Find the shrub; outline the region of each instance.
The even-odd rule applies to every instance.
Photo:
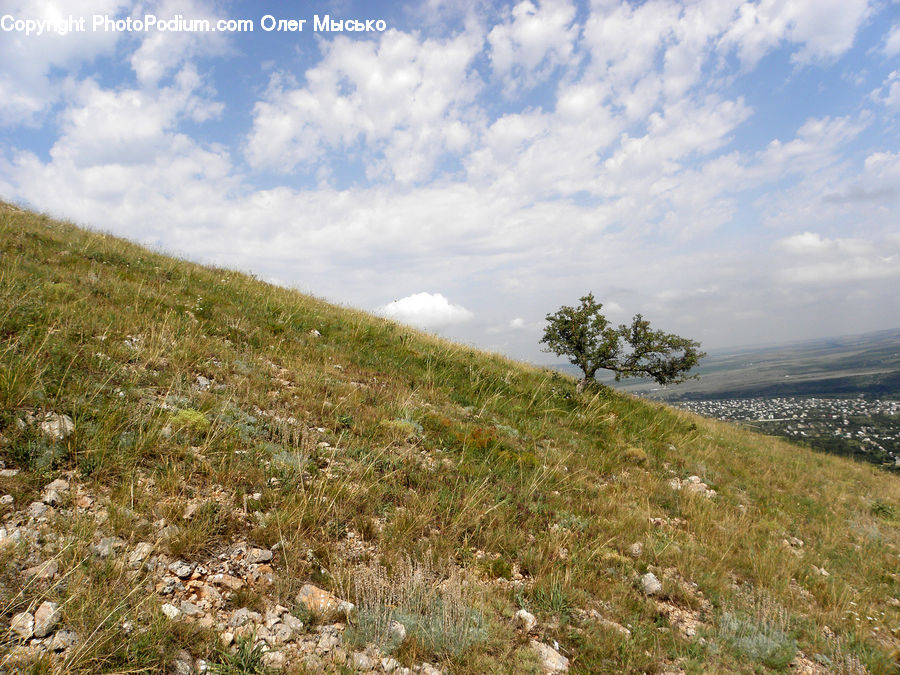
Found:
[[[399,634],[391,629],[392,621],[398,621],[405,627],[408,639],[416,640],[433,655],[455,657],[475,643],[486,638],[481,613],[472,607],[473,596],[471,587],[465,583],[459,570],[454,569],[441,583],[429,564],[414,562],[408,558],[402,558],[390,574],[378,561],[351,569],[352,589],[351,596],[357,608],[356,623],[345,632],[345,640],[355,645],[374,643],[388,653],[400,647]]]
[[[754,598],[749,611],[743,611],[732,608],[725,609],[720,616],[718,624],[718,633],[733,651],[753,661],[774,669],[784,669],[793,659],[797,651],[797,642],[788,634],[789,626],[789,616],[787,611],[766,595]]]

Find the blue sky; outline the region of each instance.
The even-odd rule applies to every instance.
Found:
[[[700,340],[712,348],[845,334],[900,326],[900,2],[866,0],[531,1],[507,3],[470,1],[269,3],[192,0],[72,2],[0,0],[0,70],[0,196],[196,260],[226,265],[342,303],[395,317],[469,343],[533,361],[554,361],[537,350],[544,315],[592,290],[616,322],[641,311],[655,326]],[[251,21],[253,33],[91,31],[92,15]],[[313,31],[314,14],[339,19],[382,19],[386,30],[365,33]],[[85,16],[87,31],[26,36],[23,21]],[[303,32],[265,32],[261,20],[265,17],[308,19]]]

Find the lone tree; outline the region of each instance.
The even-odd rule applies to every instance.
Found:
[[[578,384],[579,391],[593,381],[597,371],[601,369],[613,371],[617,381],[629,377],[650,377],[660,384],[676,383],[698,377],[686,375],[706,353],[699,351],[700,343],[672,334],[651,330],[649,322],[637,314],[630,325],[612,326],[601,312],[602,304],[595,301],[592,293],[580,298],[579,307],[562,306],[556,313],[546,315],[547,324],[541,343],[547,344],[545,351],[568,357],[569,361],[583,371],[584,377]]]

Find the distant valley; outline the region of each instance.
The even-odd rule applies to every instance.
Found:
[[[628,380],[616,383],[611,375],[600,378],[605,384],[644,397],[663,401],[705,416],[736,422],[764,433],[785,437],[823,451],[856,457],[895,470],[900,468],[900,328],[860,335],[823,339],[791,344],[713,352],[704,359],[697,371],[701,378],[677,385],[661,387],[651,380]],[[560,370],[577,374],[573,366],[563,365]]]

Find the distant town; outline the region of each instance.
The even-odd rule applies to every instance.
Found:
[[[741,398],[671,402],[675,406],[708,417],[737,422],[766,434],[782,436],[808,445],[814,448],[843,455],[852,455],[894,470],[900,470],[900,400],[870,399],[858,396],[842,398],[802,397]]]

